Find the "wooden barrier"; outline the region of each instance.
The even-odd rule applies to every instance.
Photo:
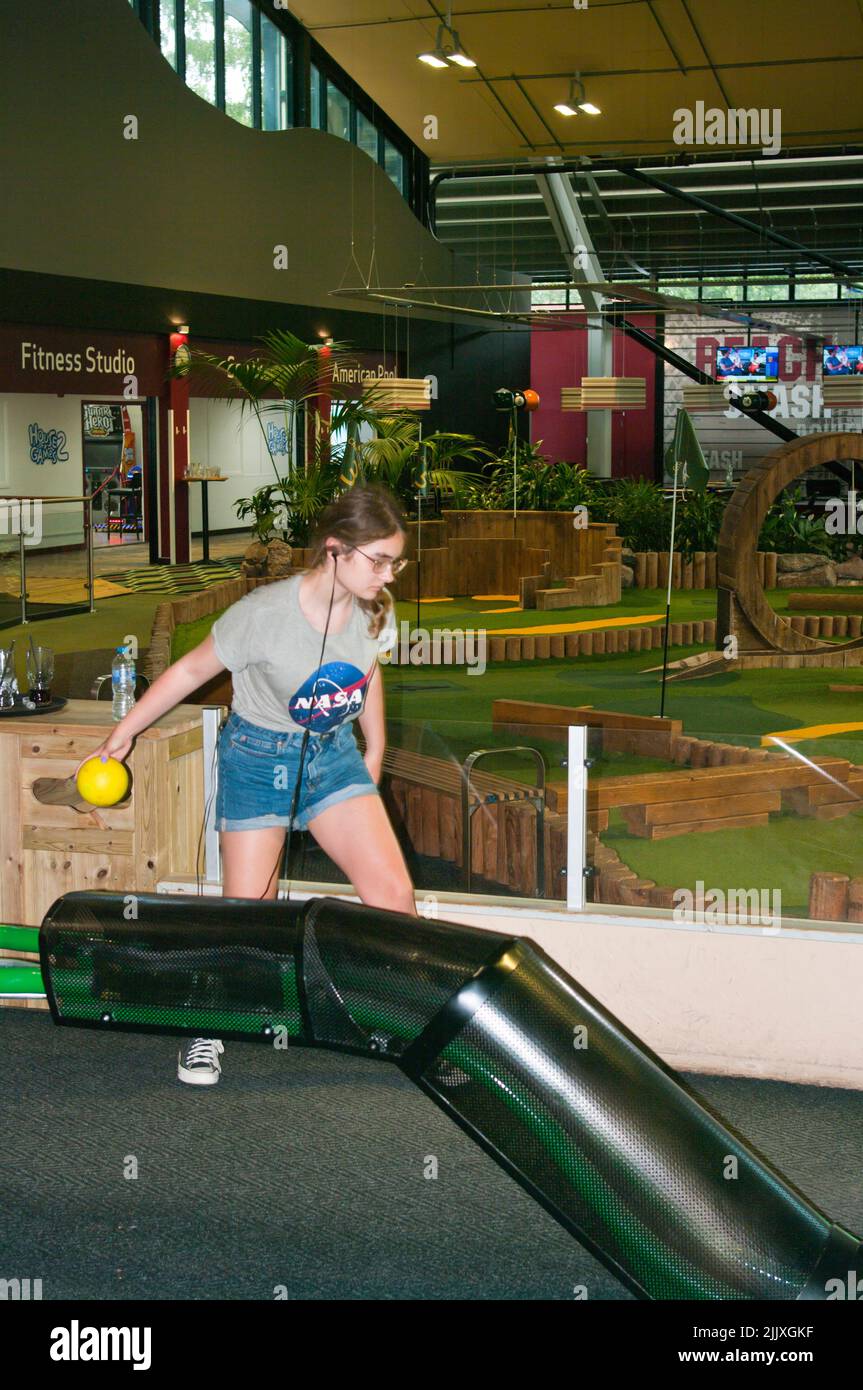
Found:
[[[460,766],[448,760],[421,755],[410,750],[388,747],[383,760],[384,797],[394,824],[417,853],[442,859],[463,867],[462,834],[462,774]],[[520,896],[537,896],[536,835],[536,810],[525,802],[535,788],[492,773],[475,772],[471,778],[472,802],[478,805],[471,818],[471,873],[512,889]],[[546,896],[566,898],[565,881],[560,871],[566,864],[566,817],[546,813],[544,829],[546,868]],[[602,824],[603,816],[596,816],[596,825]]]
[[[98,809],[79,803],[40,801],[34,793],[48,782],[69,778],[83,758],[94,751],[113,729],[110,703],[71,699],[63,710],[49,715],[4,719],[0,725],[0,786],[4,811],[0,819],[0,921],[38,925],[53,902],[64,893],[78,889],[101,889],[119,892],[153,892],[159,880],[174,874],[193,874],[203,867],[196,862],[203,812],[202,734],[200,708],[182,704],[138,736],[128,762],[132,778],[131,794],[119,805]]]
[[[717,561],[716,552],[695,552],[689,559],[685,559],[676,551],[672,576],[672,588],[678,590],[700,590],[717,588]],[[665,589],[668,581],[668,552],[634,552],[634,588]],[[759,552],[757,556],[758,573],[765,588],[776,588],[778,557],[775,552]]]

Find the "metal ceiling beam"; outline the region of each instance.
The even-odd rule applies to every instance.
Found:
[[[856,287],[858,282],[850,268],[845,264],[813,248],[808,248],[796,241],[706,200],[691,192],[668,183],[631,166],[622,163],[616,166],[620,172],[646,185],[660,190],[676,200],[690,204],[738,226],[762,239],[806,255],[808,259],[832,269],[839,279],[851,287]]]
[[[587,225],[569,176],[559,170],[555,162],[549,160],[547,170],[536,180],[567,265],[572,265],[572,276],[587,314],[587,324],[601,330],[587,334],[587,375],[593,377],[612,376],[613,358],[613,332],[602,313],[602,294],[593,287],[605,280]],[[611,412],[592,412],[587,428],[587,466],[596,476],[610,476],[612,471]]]

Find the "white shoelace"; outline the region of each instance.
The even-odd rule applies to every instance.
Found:
[[[220,1070],[220,1065],[218,1061],[218,1054],[224,1053],[224,1044],[219,1040],[194,1039],[184,1053],[183,1061],[185,1065],[195,1065],[199,1063],[206,1063],[215,1068]]]

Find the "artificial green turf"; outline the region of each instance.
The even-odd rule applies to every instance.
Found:
[[[695,891],[699,879],[705,893],[712,889],[763,889],[781,894],[781,915],[807,918],[810,873],[820,870],[855,876],[861,873],[861,838],[863,810],[836,820],[823,822],[790,814],[772,816],[766,826],[693,833],[654,842],[629,835],[619,813],[611,813],[609,830],[602,835],[602,842],[615,849],[622,860],[640,876],[652,879],[658,884]]]
[[[494,732],[491,725],[492,701],[503,698],[567,705],[591,704],[596,708],[648,716],[660,713],[660,682],[661,650],[647,652],[487,665],[485,672],[471,676],[465,668],[399,665],[384,667],[389,742],[460,763],[474,750],[526,743],[543,753],[550,784],[565,781],[565,745],[553,740]],[[630,835],[618,814],[603,837],[638,874],[663,885],[687,888],[762,888],[779,892],[784,916],[807,916],[809,876],[815,870],[855,874],[861,873],[861,814],[824,822],[788,814],[770,818],[768,826],[685,835],[654,843]],[[758,748],[763,734],[809,725],[863,720],[863,668],[736,671],[667,685],[665,715],[682,721],[686,734]],[[588,734],[592,779],[665,770],[673,765],[661,759],[641,759],[626,755],[597,755],[598,735]],[[547,615],[553,622],[582,621],[629,612],[661,612],[662,595],[629,590],[614,608],[566,610]],[[863,765],[863,733],[850,733],[794,744],[797,754],[807,758],[842,757]],[[477,626],[479,605],[460,600],[458,605],[422,605],[423,628]],[[674,595],[672,615],[675,622],[713,616],[714,594],[686,591]],[[479,768],[533,784],[535,775],[531,759],[503,754],[482,761]],[[205,637],[215,615],[177,629],[173,659]],[[542,614],[483,615],[482,627],[534,624]],[[671,648],[672,662],[707,647]],[[787,608],[787,590],[769,594],[778,611]],[[832,693],[830,684],[857,685],[859,693]],[[399,604],[398,617],[415,621],[415,608]]]

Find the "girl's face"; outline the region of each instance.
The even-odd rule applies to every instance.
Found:
[[[400,531],[395,531],[389,536],[363,543],[359,548],[354,548],[338,559],[337,578],[356,597],[372,599],[393,579],[391,564],[402,556],[406,539]],[[334,540],[327,544],[345,544]]]

